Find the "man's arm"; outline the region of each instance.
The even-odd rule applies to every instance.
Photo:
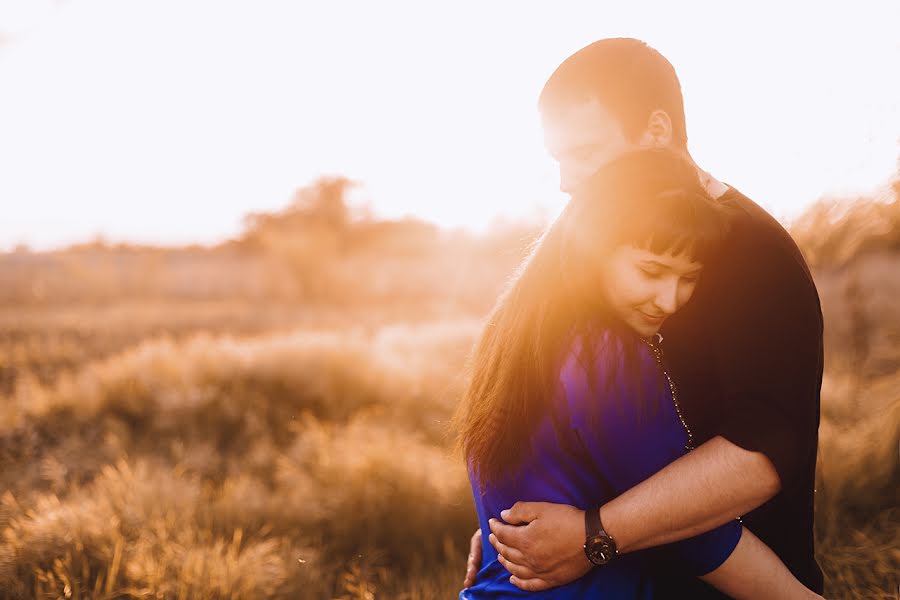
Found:
[[[761,453],[747,451],[721,437],[716,437],[676,460],[601,508],[604,526],[623,553],[684,539],[714,528],[742,515],[765,502],[780,490],[780,481],[772,463]],[[523,590],[539,590],[559,586],[577,579],[591,568],[582,549],[584,538],[583,512],[570,506],[547,503],[518,502],[510,510],[500,514],[507,524],[492,519],[490,541],[501,556],[500,561],[513,575],[512,582]]]
[[[616,541],[619,552],[630,552],[687,538],[709,530],[750,511],[774,496],[780,489],[780,480],[772,463],[764,454],[745,450],[718,435],[664,468],[649,478],[602,506],[603,521],[607,531]]]
[[[803,586],[772,550],[747,530],[743,529],[738,544],[725,561],[713,570],[698,577],[734,598],[766,598],[770,599],[807,598],[814,600],[822,597]],[[666,491],[681,484],[669,480],[669,476],[679,478],[678,460],[661,471],[665,476],[651,486],[647,480],[601,508],[606,529],[615,539],[611,524],[605,523],[617,513],[607,509],[618,505],[622,511],[619,517],[633,518],[644,510],[652,511],[647,520],[639,518],[633,522],[666,521],[665,515],[656,513],[659,504],[659,497],[642,504],[643,496],[652,496],[658,492],[655,486],[660,484]],[[583,538],[583,512],[570,506],[541,503],[517,503],[512,512],[518,511],[527,516],[529,524],[515,529],[522,532],[544,520],[548,523],[561,520],[569,523],[551,530],[569,534],[572,539]],[[624,551],[630,551],[653,545],[675,541],[721,525],[710,518],[706,511],[697,511],[692,520],[705,525],[685,525],[689,519],[669,518],[669,532],[661,532],[659,526],[641,529],[643,536],[635,535],[622,539],[634,539]],[[511,581],[523,590],[537,591],[561,585],[580,576],[591,567],[580,548],[570,564],[575,566],[565,579],[559,579],[555,573],[533,573],[501,556],[500,561],[513,575]],[[746,452],[720,437],[701,446],[705,454],[688,467],[694,470],[707,470],[707,474],[720,468],[723,473],[752,464],[753,457],[729,456],[734,448]],[[737,492],[730,499],[725,495],[715,494],[711,499],[712,503],[720,502],[722,508],[707,507],[727,513],[729,504],[751,501],[745,492]],[[684,506],[692,506],[690,485],[681,489],[681,496],[672,493],[671,501]],[[549,535],[545,526],[540,532],[537,528],[531,533],[542,536]],[[516,554],[511,547],[497,546],[507,553]],[[496,534],[491,534],[492,543],[498,544]],[[759,474],[764,475],[766,468],[761,468]],[[725,514],[726,521],[734,518]],[[728,462],[736,459],[744,459],[739,462]],[[767,469],[775,471],[770,463]],[[777,490],[777,477],[773,489]]]

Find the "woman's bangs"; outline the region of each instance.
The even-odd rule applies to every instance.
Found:
[[[706,197],[696,193],[684,191],[674,191],[661,194],[654,198],[650,198],[641,209],[633,212],[634,220],[629,228],[631,235],[630,242],[637,247],[643,248],[656,254],[687,255],[692,261],[707,262],[724,238],[727,228],[727,223],[721,209]]]

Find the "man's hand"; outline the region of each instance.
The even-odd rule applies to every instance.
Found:
[[[494,519],[490,520],[491,533],[489,539],[499,555],[498,560],[512,575],[510,582],[525,591],[540,591],[566,584],[586,574],[593,567],[584,552],[583,545],[585,540],[584,521],[584,512],[572,506],[542,502],[518,502],[510,509],[500,513],[506,524]]]
[[[470,552],[468,556],[466,576],[463,584],[463,588],[467,588],[474,584],[479,564],[481,563],[482,551],[482,532],[480,528],[473,534],[470,543]]]

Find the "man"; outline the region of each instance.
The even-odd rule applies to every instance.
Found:
[[[773,549],[801,582],[821,594],[824,580],[813,554],[813,497],[823,356],[821,307],[810,272],[797,246],[777,221],[745,196],[697,167],[699,176],[712,196],[735,209],[734,225],[720,256],[706,270],[690,303],[664,323],[662,347],[675,381],[683,418],[693,434],[695,449],[626,493],[598,508],[605,535],[615,543],[612,557],[694,536],[742,515],[743,523]],[[559,66],[545,85],[539,101],[547,148],[559,164],[561,191],[572,194],[608,160],[640,147],[671,147],[689,156],[681,87],[673,68],[662,55],[637,39],[603,39],[576,52]],[[596,566],[585,553],[585,510],[549,503],[519,502],[492,522],[490,539],[515,586],[534,592],[568,583]],[[660,565],[663,592],[677,598],[714,598],[723,596],[701,581],[668,572]],[[481,530],[473,535],[465,586],[473,584],[481,558]]]

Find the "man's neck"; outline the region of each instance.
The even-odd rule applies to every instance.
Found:
[[[695,165],[698,171],[702,184],[713,199],[717,199],[730,189],[728,185],[718,180],[706,171]]]
[[[709,172],[702,169],[695,162],[693,166],[697,169],[697,173],[700,177],[700,182],[708,194],[715,200],[719,199],[729,189],[728,184],[723,183],[714,177]]]
[[[704,188],[713,199],[718,199],[730,189],[728,185],[716,179],[708,172],[698,166],[688,150],[685,147],[682,151],[684,155],[696,169],[699,177]]]

